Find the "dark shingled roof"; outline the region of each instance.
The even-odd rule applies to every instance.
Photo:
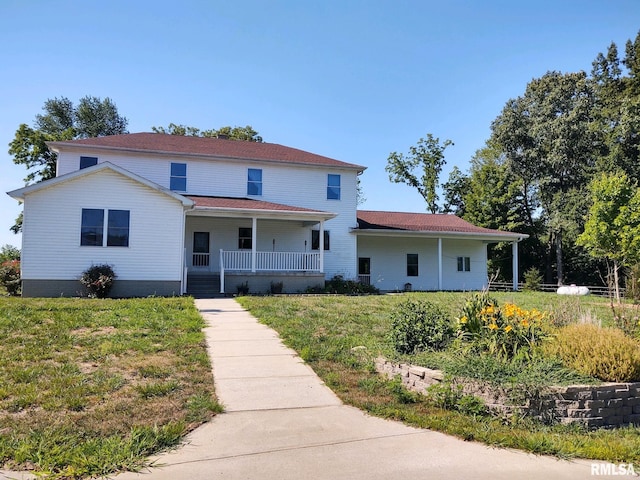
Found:
[[[506,235],[513,236],[515,233],[478,227],[454,215],[448,214],[434,214],[399,212],[357,210],[358,229],[385,230],[393,230],[423,232],[447,232],[476,234]]]
[[[145,152],[206,156],[217,158],[260,160],[296,164],[303,164],[363,170],[365,167],[348,163],[297,149],[277,144],[224,139],[174,135],[155,133],[134,133],[126,134],[48,143],[53,146],[88,146],[106,149]]]

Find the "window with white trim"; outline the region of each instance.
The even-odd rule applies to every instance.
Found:
[[[416,277],[419,276],[418,259],[418,254],[407,254],[407,276],[412,276]]]
[[[311,249],[314,250],[320,250],[320,230],[312,230]],[[328,230],[324,230],[324,250],[330,250],[330,233]]]
[[[262,196],[262,169],[248,168],[247,189],[247,195],[258,196]]]
[[[341,194],[341,176],[337,174],[328,174],[327,185],[327,199],[336,200],[340,200]]]
[[[82,156],[80,157],[80,161],[79,168],[82,169],[87,168],[96,165],[98,162],[98,158],[96,157]]]
[[[130,220],[130,210],[108,209],[82,209],[81,222],[81,246],[118,246],[129,247]]]
[[[469,272],[470,270],[470,257],[464,257],[460,256],[462,257],[457,257],[457,271],[460,272],[464,271]]]
[[[187,163],[177,163],[171,162],[170,181],[170,190],[175,191],[186,192],[187,188]]]

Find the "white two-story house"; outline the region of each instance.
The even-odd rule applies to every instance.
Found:
[[[475,290],[487,285],[487,243],[509,241],[514,245],[514,269],[517,273],[517,244],[525,235],[476,227],[454,216],[357,211],[357,177],[366,168],[277,144],[147,133],[138,133],[50,143],[49,148],[57,153],[57,177],[7,193],[24,204],[22,274],[24,296],[74,296],[82,293],[79,277],[90,265],[111,264],[117,276],[111,295],[122,296],[234,293],[244,286],[251,292],[262,293],[281,285],[283,292],[298,292],[320,284],[336,275],[373,284],[382,290],[418,289],[423,290]]]

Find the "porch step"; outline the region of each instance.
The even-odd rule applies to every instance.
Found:
[[[187,294],[197,298],[211,298],[220,296],[220,279],[219,275],[212,275],[199,274],[195,275],[187,275]]]

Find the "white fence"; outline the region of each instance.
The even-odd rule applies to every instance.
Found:
[[[253,267],[252,251],[221,251],[221,270],[230,271],[311,271],[320,272],[320,253],[296,252],[266,252],[260,251],[256,252],[255,263]]]

